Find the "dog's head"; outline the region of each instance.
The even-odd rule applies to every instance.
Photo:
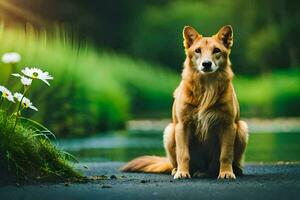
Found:
[[[192,67],[197,70],[203,74],[210,74],[215,72],[226,67],[230,61],[229,60],[229,56],[231,48],[233,44],[233,31],[231,25],[226,25],[221,28],[218,33],[210,37],[204,37],[200,34],[193,28],[189,26],[185,26],[183,31],[184,43],[185,51],[187,56],[190,60]]]

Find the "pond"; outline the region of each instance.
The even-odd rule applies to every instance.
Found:
[[[56,142],[58,147],[72,154],[82,162],[96,162],[119,161],[127,161],[135,157],[145,155],[164,155],[164,151],[162,141],[162,133],[151,131],[144,132],[130,131],[116,131],[118,132],[105,133],[99,134],[91,137],[71,139],[61,139]],[[245,160],[247,162],[268,162],[291,161],[300,161],[300,133],[251,133],[249,137],[249,142],[246,153]]]

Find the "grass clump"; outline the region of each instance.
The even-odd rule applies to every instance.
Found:
[[[20,120],[19,121],[14,130],[15,118],[7,115],[6,111],[0,110],[0,166],[1,182],[40,182],[74,181],[81,180],[82,176],[71,167],[66,154],[56,148],[50,141],[47,135],[39,133],[30,123]]]

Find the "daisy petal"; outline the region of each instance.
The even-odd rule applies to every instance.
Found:
[[[38,111],[38,110],[35,106],[32,105],[28,107],[31,108],[33,110]]]
[[[11,102],[15,103],[14,99],[12,95],[9,95],[7,98],[7,100],[11,101]]]
[[[14,93],[13,97],[14,95],[14,99],[15,98],[20,102],[23,96],[21,93],[15,92],[17,93]]]
[[[10,75],[17,77],[22,77],[22,75],[15,73],[14,73]]]
[[[45,79],[40,79],[49,86],[50,86],[49,82]]]
[[[25,86],[30,86],[32,82],[32,79],[31,78],[27,78],[23,76],[21,76],[21,83]]]

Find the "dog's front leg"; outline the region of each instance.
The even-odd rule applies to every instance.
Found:
[[[220,144],[221,146],[220,151],[221,149],[220,156],[220,166],[218,179],[234,179],[236,178],[234,173],[233,172],[233,168],[232,168],[234,149],[234,144],[236,133],[236,128],[234,125],[230,125],[225,127],[224,128],[220,134]]]
[[[189,150],[189,138],[187,128],[183,123],[177,123],[175,128],[176,148],[177,165],[178,164],[177,170],[174,176],[174,179],[191,178],[189,171],[189,163],[190,159]]]

